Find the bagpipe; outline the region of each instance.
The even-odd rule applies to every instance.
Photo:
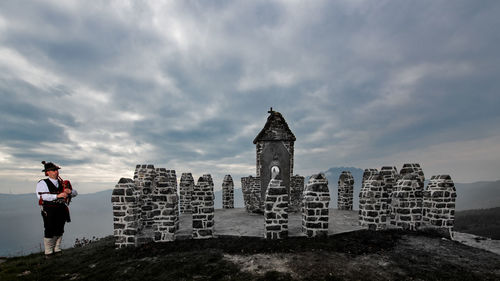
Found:
[[[72,191],[72,186],[69,180],[64,180],[59,176],[58,175],[58,180],[61,184],[62,182],[62,193],[66,192],[68,189]],[[59,203],[63,203],[67,205],[69,205],[72,197],[71,194],[67,194],[69,195],[65,198],[58,198],[53,202]],[[40,195],[39,202],[38,202],[41,207],[43,204],[42,194],[50,194],[50,192],[40,192],[39,195]]]
[[[66,198],[57,198],[57,199],[53,201],[57,205],[62,204],[65,208],[66,218],[66,222],[71,222],[70,214],[69,211],[69,207],[68,207],[71,201],[72,196],[71,193],[69,195],[68,193]],[[58,175],[58,180],[61,185],[62,183],[62,192],[58,193],[58,194],[66,192],[68,189],[72,191],[72,186],[69,180],[64,180],[59,176]],[[41,211],[42,216],[47,216],[47,212],[43,209],[43,203],[42,194],[48,193],[47,194],[51,192],[44,192],[44,193],[40,193],[39,204]]]
[[[61,192],[66,192],[66,190],[68,190],[72,191],[72,186],[69,180],[64,180],[59,176],[58,175],[58,179],[61,183],[62,182],[63,191]],[[70,195],[72,194],[67,194],[69,195],[65,198],[64,199],[65,203],[68,205],[70,204],[72,196]]]

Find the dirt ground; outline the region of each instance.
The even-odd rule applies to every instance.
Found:
[[[291,279],[314,280],[466,280],[500,280],[500,256],[483,250],[472,248],[444,238],[407,235],[403,235],[393,247],[382,247],[372,252],[357,254],[316,249],[297,253],[278,253],[247,255],[225,254],[224,259],[238,265],[242,271],[264,277],[266,272],[275,271],[283,274]]]

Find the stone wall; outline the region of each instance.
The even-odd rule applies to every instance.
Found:
[[[112,200],[114,213],[114,231],[116,238],[115,243],[117,247],[129,246],[133,245],[137,246],[146,243],[156,241],[171,241],[175,239],[175,233],[179,226],[179,211],[176,174],[174,170],[167,170],[163,168],[154,169],[154,165],[148,164],[144,165],[137,165],[134,174],[134,180],[122,178],[116,186],[113,192]]]
[[[421,176],[417,173],[408,173],[398,180],[392,194],[391,217],[391,224],[399,228],[407,230],[418,230],[422,223],[423,192],[424,183],[421,180]]]
[[[408,164],[404,164],[400,172],[400,178],[401,178],[408,174],[414,174],[417,176],[417,180],[421,181],[422,183],[425,181],[425,177],[422,169],[420,165],[421,164],[415,163],[406,163]]]
[[[140,216],[139,199],[140,195],[133,180],[128,178],[121,178],[113,190],[111,200],[113,208],[113,212],[115,245],[118,248],[129,246],[136,246],[136,236],[140,227]]]
[[[304,182],[305,180],[303,176],[296,175],[291,177],[290,182],[290,192],[289,196],[290,200],[288,212],[297,212],[301,211],[302,205],[302,201],[304,189]]]
[[[369,169],[365,169],[363,175],[362,181],[362,185],[363,185],[365,180],[369,178],[371,176],[379,173],[377,169],[373,168],[367,168]]]
[[[395,166],[383,166],[380,171],[379,175],[383,178],[385,185],[384,192],[382,195],[382,199],[387,207],[386,210],[386,216],[389,223],[390,221],[391,215],[392,195],[393,189],[396,184],[399,177],[399,175]]]
[[[386,193],[384,178],[379,174],[373,174],[364,181],[362,189],[360,193],[359,202],[359,222],[361,226],[366,226],[372,230],[379,230],[387,228],[387,207],[386,201],[382,198],[384,193]]]
[[[214,217],[214,186],[213,181],[210,174],[206,174],[199,178],[197,183],[194,188],[192,205],[193,211],[192,223],[193,231],[192,235],[193,239],[200,239],[211,238],[213,237]]]
[[[302,232],[308,237],[326,237],[328,234],[329,207],[330,195],[328,187],[328,181],[324,174],[320,173],[311,176],[305,189],[303,197],[302,220]]]
[[[452,237],[454,223],[456,191],[453,181],[449,175],[437,175],[431,177],[426,189],[423,194],[423,218],[425,226],[444,229],[446,233],[446,236]]]
[[[222,208],[225,209],[230,209],[234,208],[234,185],[232,177],[230,175],[226,175],[224,178],[222,185]]]
[[[354,183],[354,179],[352,175],[349,171],[343,171],[339,177],[338,184],[338,199],[337,206],[338,210],[353,210],[353,201]]]
[[[247,212],[252,213],[263,213],[264,204],[261,198],[261,184],[260,177],[254,177],[250,176],[248,177],[243,177],[241,180],[242,186],[242,190],[244,197],[244,201]]]
[[[154,221],[153,206],[152,195],[155,190],[156,186],[154,180],[156,176],[156,170],[153,165],[149,164],[144,164],[142,165],[137,165],[134,175],[134,181],[137,187],[140,192],[139,203],[141,210],[141,223],[138,235],[136,241],[138,245],[154,241],[154,236],[156,231]]]
[[[281,180],[271,179],[266,190],[265,200],[264,221],[264,237],[268,239],[282,239],[288,237],[288,211],[287,213],[289,199],[288,198],[288,194],[286,186],[283,186]]]
[[[167,170],[164,168],[157,168],[156,171],[155,183],[156,187],[152,194],[152,202],[153,210],[152,208],[154,227],[154,241],[157,242],[175,241],[175,233],[179,226],[178,201],[177,188],[176,175],[174,170]]]
[[[194,181],[193,177],[191,173],[182,173],[179,186],[180,202],[180,213],[185,214],[193,213],[192,212],[192,205],[191,207],[192,198],[194,190]]]

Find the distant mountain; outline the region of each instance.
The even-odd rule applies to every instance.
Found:
[[[500,207],[495,208],[474,210],[459,211],[455,213],[455,221],[454,230],[461,232],[469,233],[485,237],[489,237],[496,240],[500,240]]]
[[[496,181],[490,182],[460,183],[455,183],[456,191],[457,189],[456,209],[460,210],[481,209],[499,207],[500,205],[500,180]]]

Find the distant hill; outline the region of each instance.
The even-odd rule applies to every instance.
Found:
[[[496,207],[498,208],[483,209],[462,211],[456,212],[455,219],[455,225],[454,230],[461,232],[469,233],[481,236],[488,237],[493,239],[500,240],[500,207]]]
[[[459,210],[482,209],[489,208],[500,207],[500,180],[491,182],[460,183],[455,183],[457,194],[456,209]]]

